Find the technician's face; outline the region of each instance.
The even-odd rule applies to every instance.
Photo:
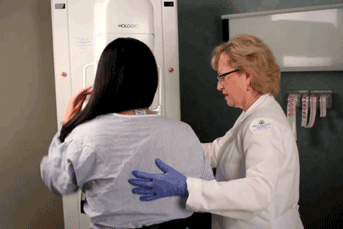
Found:
[[[239,108],[243,109],[243,105],[245,101],[245,97],[246,87],[245,87],[243,74],[240,72],[234,72],[230,74],[225,76],[220,80],[218,82],[217,89],[223,93],[227,102],[228,106],[233,107]],[[222,75],[222,74],[236,70],[236,69],[232,67],[228,64],[229,58],[227,55],[223,54],[220,57],[218,65],[218,75]]]

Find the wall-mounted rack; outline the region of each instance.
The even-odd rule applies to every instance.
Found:
[[[320,117],[326,117],[327,109],[330,109],[332,105],[332,90],[300,90],[296,91],[289,92],[287,110],[287,118],[292,129],[295,139],[297,139],[296,122],[296,112],[297,108],[302,108],[302,117],[301,126],[305,128],[313,128],[316,117],[318,107],[320,110]]]
[[[332,106],[332,90],[299,90],[295,91],[291,91],[287,94],[297,94],[301,96],[305,94],[310,95],[318,95],[318,96],[322,95],[326,95],[327,97],[327,107],[329,110]],[[297,105],[300,109],[301,105],[302,104],[298,103]]]

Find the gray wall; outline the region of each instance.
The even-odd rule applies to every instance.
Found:
[[[342,3],[342,1],[316,0],[244,0],[240,1],[204,0],[181,0],[179,4],[179,35],[180,57],[181,113],[182,121],[189,123],[202,142],[209,142],[223,135],[230,129],[242,111],[235,108],[228,108],[222,94],[216,88],[217,83],[216,74],[211,68],[210,59],[213,48],[222,42],[222,31],[220,15],[242,13],[334,4]],[[282,107],[286,111],[288,91],[304,89],[330,89],[334,91],[333,98],[333,105],[326,118],[317,118],[315,125],[312,129],[305,129],[300,127],[300,110],[298,110],[298,144],[301,166],[300,201],[300,212],[305,228],[342,228],[341,221],[343,217],[343,175],[342,171],[343,153],[343,72],[336,71],[334,72],[294,72],[282,73],[281,86],[281,92],[277,98]]]
[[[46,154],[51,140],[56,131],[56,115],[54,87],[50,0],[25,0],[19,1],[1,0],[0,5],[0,102],[2,114],[0,121],[0,164],[0,228],[63,228],[63,219],[61,198],[51,194],[41,181],[39,166],[42,156]],[[181,78],[181,108],[182,120],[190,124],[202,142],[212,141],[229,130],[240,113],[238,109],[228,108],[220,92],[216,91],[216,73],[212,71],[209,62],[212,49],[221,42],[222,37],[220,16],[224,14],[251,12],[343,3],[342,1],[316,0],[246,0],[238,1],[210,0],[179,0],[179,35]],[[342,72],[308,72],[304,73],[282,73],[281,92],[278,98],[283,108],[286,109],[287,91],[295,89],[334,89],[334,105],[328,112],[328,117],[317,120],[313,129],[309,130],[299,128],[298,134],[301,165],[301,187],[300,210],[303,221],[307,228],[338,228],[339,220],[342,216],[343,197],[341,197],[343,180],[341,167],[343,160],[340,155],[343,144],[343,113],[342,109],[343,97]],[[198,217],[199,222],[204,220],[204,225],[210,225],[208,217]]]
[[[7,0],[1,0],[0,5],[0,105],[1,113],[0,132],[0,228],[8,229],[37,228],[63,228],[63,218],[61,197],[52,195],[42,182],[40,174],[39,165],[42,158],[47,152],[51,139],[57,130],[54,85],[51,22],[50,1],[26,0],[17,1]]]

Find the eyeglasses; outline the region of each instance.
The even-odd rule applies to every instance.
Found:
[[[230,72],[224,73],[218,76],[217,77],[218,81],[221,82],[224,80],[224,77],[232,73],[240,71],[241,70],[237,69],[235,70],[234,70]]]

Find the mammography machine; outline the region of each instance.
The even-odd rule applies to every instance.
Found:
[[[110,42],[119,37],[131,37],[140,40],[149,46],[153,52],[158,66],[159,78],[159,85],[152,105],[150,109],[171,119],[180,120],[179,66],[177,12],[177,1],[151,0],[51,0],[53,40],[55,85],[56,93],[57,115],[58,130],[60,130],[65,111],[69,98],[83,88],[92,85],[94,81],[97,63],[103,50]],[[63,196],[63,204],[65,228],[85,228],[89,229],[90,221],[87,215],[81,213],[82,209],[81,205],[82,199],[81,190],[74,195]]]

